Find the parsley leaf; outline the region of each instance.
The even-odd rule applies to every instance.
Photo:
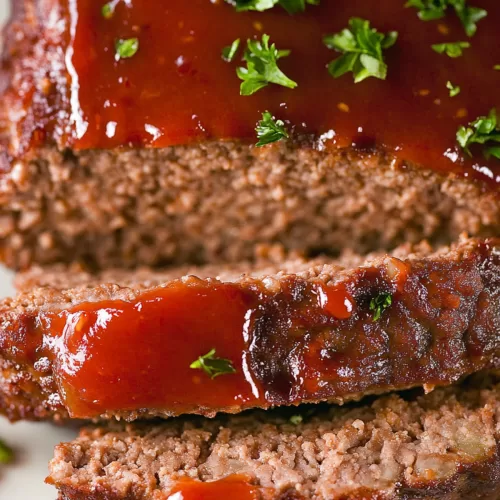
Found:
[[[269,45],[269,36],[264,34],[261,41],[248,39],[247,44],[247,48],[244,55],[244,59],[247,63],[247,67],[241,67],[237,68],[237,75],[243,82],[240,88],[240,94],[246,96],[253,94],[270,83],[279,85],[293,89],[297,87],[297,83],[286,76],[278,67],[277,62],[280,58],[288,56],[291,52],[288,50],[277,50],[275,44]]]
[[[6,444],[1,439],[0,441],[0,463],[3,464],[7,464],[11,463],[14,457],[14,454],[12,449]]]
[[[498,64],[494,66],[493,69],[497,71],[500,71],[500,64]]]
[[[236,373],[231,361],[226,359],[218,358],[216,356],[216,349],[213,349],[206,354],[200,357],[190,365],[190,369],[198,369],[202,370],[213,379],[221,375],[227,374],[231,374]]]
[[[114,14],[115,6],[114,2],[108,2],[102,6],[101,12],[102,16],[106,19],[110,19],[112,18]]]
[[[381,317],[384,311],[389,308],[392,304],[392,295],[388,293],[382,293],[375,297],[370,301],[370,311],[374,311],[373,320],[374,322],[378,321]]]
[[[449,92],[450,97],[454,97],[458,95],[461,91],[461,90],[460,86],[454,85],[453,85],[451,81],[448,81],[446,85],[447,89],[449,89],[450,93]]]
[[[222,57],[224,61],[228,62],[232,62],[237,53],[238,50],[240,45],[240,39],[236,39],[231,45],[223,48],[222,53]]]
[[[303,416],[298,414],[297,415],[293,415],[289,418],[289,422],[292,424],[297,426],[303,422]]]
[[[467,127],[462,126],[458,129],[456,138],[459,144],[466,153],[472,156],[470,149],[472,144],[477,144],[484,145],[483,155],[487,158],[494,157],[500,160],[500,125],[498,121],[496,109],[492,108],[488,115],[479,117],[474,121],[470,123]],[[488,143],[499,143],[499,145],[491,145]]]
[[[470,42],[466,42],[460,41],[462,42],[449,42],[438,44],[432,45],[432,49],[436,52],[440,54],[445,54],[452,58],[457,58],[463,56],[463,50],[471,47]]]
[[[226,0],[234,6],[238,12],[251,10],[254,11],[263,11],[271,9],[277,5],[282,6],[288,13],[293,14],[304,11],[307,5],[318,5],[321,0]]]
[[[387,66],[384,60],[382,51],[391,47],[397,42],[398,32],[391,32],[383,34],[370,27],[370,22],[360,18],[352,18],[349,22],[349,27],[339,33],[325,36],[323,42],[328,47],[344,54],[330,63],[328,69],[333,78],[337,78],[351,71],[353,71],[355,84],[371,77],[386,79],[387,73]]]
[[[137,52],[139,48],[139,42],[138,38],[130,38],[128,39],[120,39],[116,40],[115,44],[115,48],[116,52],[115,59],[118,60],[133,57]]]
[[[418,15],[421,20],[428,21],[440,19],[445,16],[448,7],[453,7],[456,13],[463,25],[466,33],[469,37],[473,36],[477,30],[477,23],[482,19],[487,16],[487,11],[483,9],[467,5],[467,0],[408,0],[405,7],[414,7],[419,10]]]
[[[280,120],[276,120],[271,114],[271,113],[267,111],[262,114],[262,120],[258,124],[256,128],[257,136],[259,140],[256,146],[261,147],[268,144],[276,142],[289,137],[288,131],[286,130],[284,122]]]

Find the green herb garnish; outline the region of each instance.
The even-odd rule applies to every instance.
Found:
[[[376,297],[371,300],[370,305],[370,311],[374,311],[373,318],[374,322],[378,321],[381,317],[384,311],[389,308],[392,304],[392,295],[388,293],[381,293]]]
[[[318,5],[321,0],[225,0],[234,5],[237,11],[263,11],[271,9],[277,5],[282,6],[288,13],[293,14],[304,11],[307,5]]]
[[[458,95],[461,91],[461,90],[460,86],[456,85],[453,85],[451,81],[448,81],[446,85],[447,89],[449,89],[450,92],[449,93],[450,97],[454,97]]]
[[[236,39],[231,45],[223,48],[222,53],[222,57],[224,61],[228,62],[232,62],[238,51],[240,44],[240,39]]]
[[[432,49],[436,52],[440,54],[445,54],[452,58],[457,58],[462,56],[464,49],[470,48],[470,43],[461,41],[462,42],[450,42],[432,45]]]
[[[247,40],[247,48],[244,55],[244,59],[247,63],[247,67],[241,67],[237,68],[237,75],[243,82],[240,88],[240,94],[246,96],[251,95],[271,83],[293,89],[297,87],[297,83],[286,76],[279,68],[277,62],[280,58],[288,56],[291,52],[288,50],[278,50],[274,44],[269,45],[269,36],[264,34],[261,41],[257,40]]]
[[[131,38],[127,39],[122,39],[116,40],[115,44],[116,56],[117,59],[124,59],[133,57],[137,52],[139,48],[139,42],[138,38]]]
[[[190,369],[198,369],[202,370],[213,379],[221,375],[237,373],[230,360],[215,357],[216,355],[216,349],[213,349],[206,354],[200,357],[190,365]]]
[[[301,415],[292,415],[289,420],[291,424],[296,425],[298,425],[302,423],[303,421],[303,416]]]
[[[473,36],[477,30],[477,23],[482,19],[487,16],[487,11],[483,9],[467,5],[467,0],[408,0],[405,7],[414,7],[419,10],[418,15],[421,20],[428,21],[440,19],[445,16],[448,7],[452,7],[462,23],[466,33],[469,37]]]
[[[493,70],[500,71],[500,64],[496,65],[492,68],[495,69]]]
[[[325,36],[323,40],[327,47],[344,54],[330,63],[328,69],[331,75],[336,78],[353,71],[355,84],[371,77],[386,79],[387,73],[387,66],[384,60],[383,51],[394,45],[398,37],[398,32],[391,32],[383,34],[370,27],[370,21],[358,18],[352,18],[349,22],[349,27],[339,33]]]
[[[13,451],[6,443],[1,440],[0,441],[0,463],[3,464],[8,464],[12,462],[14,455]]]
[[[457,132],[456,138],[459,144],[466,153],[472,156],[470,149],[471,145],[475,144],[479,144],[484,146],[483,154],[488,160],[491,156],[500,159],[500,127],[498,121],[496,109],[494,108],[490,111],[488,116],[481,116],[467,126],[461,126]],[[491,143],[498,143],[498,145],[491,145]]]
[[[256,146],[259,147],[282,140],[290,137],[286,129],[283,121],[275,119],[268,110],[262,114],[262,120],[258,122],[258,124],[256,128],[257,136],[259,140]]]
[[[102,16],[106,19],[110,19],[113,17],[115,8],[115,3],[112,1],[103,5],[101,12]]]

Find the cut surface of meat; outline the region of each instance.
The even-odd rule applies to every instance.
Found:
[[[177,419],[162,423],[140,424],[120,424],[84,429],[74,442],[57,445],[48,480],[57,487],[63,500],[179,500],[211,499],[229,498],[233,500],[411,500],[424,499],[467,500],[471,499],[496,500],[500,494],[498,475],[500,471],[500,386],[493,384],[482,387],[455,387],[437,390],[425,396],[407,394],[382,397],[369,404],[340,408],[321,409],[299,408],[293,413],[259,412],[213,420],[201,419]]]
[[[10,418],[73,418],[121,417],[126,419],[194,413],[211,416],[220,411],[234,413],[247,409],[323,401],[342,402],[367,395],[418,386],[449,385],[472,373],[498,366],[500,349],[497,329],[500,319],[500,240],[463,240],[455,247],[432,252],[428,247],[399,249],[394,255],[379,255],[364,261],[354,254],[335,262],[323,257],[313,261],[293,259],[277,266],[242,264],[232,267],[131,272],[109,271],[101,275],[35,271],[18,281],[22,290],[17,297],[3,301],[0,306],[1,399],[3,410]]]
[[[431,44],[464,38],[463,27],[452,10],[439,22],[421,22],[414,8],[405,8],[402,1],[344,0],[308,7],[306,12],[291,17],[280,7],[264,13],[239,13],[228,3],[201,0],[118,4],[111,19],[101,17],[101,5],[92,0],[24,0],[14,2],[14,16],[4,35],[6,40],[0,80],[0,143],[0,257],[11,267],[24,268],[34,262],[83,261],[99,268],[176,263],[238,261],[253,258],[260,245],[278,244],[310,254],[350,247],[360,252],[428,239],[440,243],[455,240],[462,231],[479,236],[496,236],[500,227],[500,205],[498,201],[499,160],[484,158],[479,147],[471,158],[458,147],[454,136],[458,128],[498,107],[500,72],[494,71],[500,6],[495,0],[477,0],[487,12],[463,57],[454,59],[433,52]],[[399,31],[398,44],[384,52],[389,70],[386,82],[372,78],[355,85],[350,74],[334,80],[325,65],[339,55],[323,45],[322,36],[342,30],[353,16],[367,18],[379,32]],[[270,85],[250,97],[240,96],[236,68],[240,62],[226,63],[220,57],[221,49],[236,38],[259,37],[266,31],[279,48],[291,49],[290,56],[279,60],[284,71],[299,82],[296,90]],[[266,109],[284,121],[291,132],[291,141],[255,149],[255,124]],[[115,60],[115,40],[133,36],[139,39],[139,50],[132,58]],[[462,91],[452,99],[446,86],[448,81],[460,83]]]

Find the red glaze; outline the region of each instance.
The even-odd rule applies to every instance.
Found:
[[[472,161],[457,148],[455,136],[458,127],[499,106],[500,71],[493,71],[493,66],[500,63],[500,3],[496,0],[474,0],[473,4],[487,9],[489,16],[478,23],[478,33],[470,40],[472,47],[458,60],[437,54],[429,47],[434,43],[467,39],[462,26],[451,10],[447,18],[434,22],[421,22],[414,8],[405,8],[403,0],[323,0],[319,7],[309,6],[304,14],[289,16],[281,7],[262,13],[237,13],[233,7],[222,1],[198,0],[120,0],[112,20],[101,16],[102,0],[56,0],[66,25],[65,32],[54,39],[66,49],[65,59],[72,90],[64,87],[59,79],[51,88],[64,98],[59,101],[49,95],[37,101],[23,127],[24,140],[57,141],[61,147],[70,146],[77,150],[92,148],[113,148],[121,146],[160,147],[214,139],[238,139],[255,142],[254,128],[263,111],[268,110],[294,127],[295,132],[319,136],[333,129],[335,136],[326,146],[383,147],[400,159],[441,171],[500,181],[500,161],[483,159],[479,150]],[[379,31],[397,30],[400,36],[396,46],[385,52],[390,72],[386,81],[372,79],[354,85],[352,73],[335,80],[326,71],[327,63],[340,55],[322,45],[322,35],[343,29],[352,15],[369,19]],[[229,64],[220,59],[221,49],[237,38],[259,37],[267,32],[279,48],[292,50],[291,56],[280,61],[280,67],[300,85],[294,90],[271,85],[250,97],[239,96],[239,80],[234,72],[240,61]],[[130,59],[115,61],[115,39],[138,37],[141,44],[138,53]],[[447,80],[462,87],[461,94],[451,99],[446,86]],[[54,102],[68,113],[54,113]]]
[[[124,297],[106,292],[106,300],[94,295],[96,301],[29,308],[19,315],[9,310],[0,311],[0,351],[4,360],[28,372],[41,386],[42,398],[60,402],[74,418],[93,418],[101,415],[164,416],[185,413],[213,414],[218,411],[234,412],[253,407],[266,408],[276,405],[288,405],[325,400],[344,401],[368,394],[417,386],[449,384],[478,371],[498,366],[500,347],[498,342],[500,263],[497,250],[500,243],[492,240],[472,248],[455,260],[437,259],[405,262],[387,258],[382,266],[358,268],[341,282],[328,284],[296,275],[228,283],[191,277]],[[229,359],[237,372],[211,378],[203,371],[190,368],[191,363],[214,348],[218,357]],[[371,301],[382,293],[391,293],[393,303],[376,316]]]
[[[225,479],[213,482],[202,482],[190,480],[186,480],[180,481],[172,491],[167,500],[221,500],[225,499],[230,500],[257,500],[259,497],[256,488],[252,486],[244,476],[231,476]]]
[[[143,408],[167,409],[173,413],[212,412],[216,409],[228,411],[272,404],[246,361],[250,352],[251,320],[266,303],[266,294],[257,287],[242,287],[234,284],[208,283],[200,280],[188,285],[179,282],[143,293],[134,301],[107,300],[95,303],[85,303],[60,313],[42,312],[35,321],[36,325],[28,337],[33,343],[25,342],[22,348],[28,357],[35,359],[46,357],[52,360],[57,380],[69,411],[74,418],[89,418],[114,410],[134,411]],[[322,313],[333,319],[347,319],[352,314],[346,310],[347,304],[352,312],[353,305],[344,286],[327,287],[319,285],[309,288],[304,305],[304,314],[313,316]],[[190,364],[215,347],[218,358],[230,359],[237,373],[222,375],[212,379],[203,371],[190,368]],[[317,391],[317,386],[305,388],[312,394]],[[297,399],[290,395],[292,403]],[[303,374],[307,378],[305,368]]]

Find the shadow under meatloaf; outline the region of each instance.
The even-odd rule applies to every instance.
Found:
[[[264,148],[254,148],[254,127],[260,113],[236,115],[232,119],[250,133],[251,137],[209,135],[189,144],[130,148],[129,142],[77,149],[72,145],[77,109],[73,109],[75,86],[69,74],[68,62],[73,49],[70,44],[68,12],[63,0],[22,0],[14,2],[15,14],[5,33],[6,41],[2,67],[0,125],[3,146],[0,152],[0,258],[11,268],[26,268],[29,264],[81,261],[99,268],[252,260],[262,245],[277,244],[314,255],[325,250],[333,252],[349,247],[361,253],[426,240],[441,244],[456,240],[461,231],[476,236],[496,236],[500,227],[500,208],[494,170],[483,158],[473,169],[461,171],[461,161],[449,162],[449,170],[436,170],[434,162],[424,163],[398,156],[378,143],[349,137],[346,147],[323,147],[321,133],[335,135],[329,128]],[[474,57],[472,92],[466,92],[468,74],[453,73],[469,64],[453,65],[430,51],[426,61],[437,65],[432,77],[448,69],[451,80],[463,82],[462,93],[449,103],[448,97],[435,106],[434,98],[446,91],[445,84],[424,81],[434,89],[430,97],[419,96],[414,68],[419,64],[411,64],[411,83],[402,99],[388,99],[376,114],[379,132],[394,122],[394,113],[407,102],[418,102],[418,113],[405,121],[404,131],[410,131],[419,116],[452,115],[446,123],[454,129],[449,136],[451,151],[455,154],[455,131],[461,123],[454,112],[476,113],[474,106],[494,89],[491,103],[478,105],[483,115],[497,103],[495,75],[482,48],[496,22],[498,7],[490,0],[488,14],[465,57]],[[327,105],[336,133],[344,119],[362,123],[372,115],[362,106],[362,114],[351,101],[351,114],[337,110],[336,100],[342,101],[345,92],[334,93],[337,85],[351,93],[373,88],[370,81],[355,86],[348,77],[333,80],[324,68],[332,54],[322,45],[320,29],[317,44],[305,44],[319,50],[318,69],[302,70],[308,54],[296,50],[286,63],[299,65],[301,79],[317,78],[336,98]],[[348,16],[391,9],[417,34],[406,38],[406,44],[428,47],[435,36],[435,27],[419,21],[414,11],[397,0],[375,9],[365,2],[341,2],[338,7],[347,24]],[[232,67],[220,59],[220,49],[228,42],[227,34],[220,46],[211,37],[198,42],[214,49],[202,53],[213,62],[205,79],[211,81],[221,74],[232,93],[222,91],[226,109],[246,105],[248,98],[237,95],[239,83]],[[133,66],[147,58],[150,70],[165,57],[163,44],[158,43],[131,59],[114,64],[111,49],[102,55],[104,69],[117,70],[98,89],[109,89],[113,98],[125,91],[119,83]],[[120,15],[141,15],[150,7],[133,4],[122,11],[119,5],[113,22],[100,19],[99,5],[89,1],[79,3],[97,9],[91,17],[80,16],[81,31],[101,38],[129,31]],[[193,8],[214,19],[241,37],[263,14],[267,27],[272,19],[264,13],[238,15],[230,5],[198,1]],[[320,14],[333,8],[326,2],[300,17],[276,12],[283,26],[299,22],[312,23],[337,23],[337,16]],[[294,90],[264,89],[251,99],[265,99],[265,105],[296,100],[304,88],[317,88],[314,79]],[[117,109],[127,117],[119,125],[118,130],[141,113],[144,102],[125,95],[122,100],[135,106],[117,105]],[[100,107],[94,80],[103,72],[86,70],[80,81],[80,93],[89,88],[93,106]],[[150,71],[133,75],[129,89],[168,86],[169,78],[144,82]],[[100,57],[85,58],[90,45],[93,51],[106,50],[106,44],[93,41],[74,55],[85,68]],[[387,82],[376,87],[386,92],[400,90],[401,73],[390,71]],[[387,54],[391,66],[402,70],[411,59],[395,50]],[[430,146],[415,132],[407,149],[429,150]],[[89,114],[102,122],[99,137],[106,143],[103,101],[101,108]],[[194,82],[186,75],[175,89],[175,96]],[[302,97],[308,108],[326,105],[314,95],[315,101]],[[284,40],[307,33],[294,27]],[[160,93],[161,103],[168,103],[173,92]],[[181,22],[187,25],[200,17],[197,12]],[[425,124],[438,137],[434,121]],[[175,13],[185,1],[172,4]],[[370,97],[362,93],[358,101],[365,102]],[[98,26],[84,24],[91,18]],[[442,162],[444,150],[435,155]],[[217,112],[204,119],[217,119]],[[163,37],[164,27],[157,28]]]
[[[410,394],[384,396],[369,404],[325,409],[298,408],[291,412],[256,412],[211,420],[196,418],[146,424],[117,424],[83,429],[79,437],[72,442],[58,445],[49,467],[50,475],[47,481],[58,488],[61,500],[119,500],[220,498],[254,500],[408,500],[427,499],[466,500],[472,499],[495,500],[500,497],[500,434],[500,386],[487,381],[483,386],[468,385],[438,389],[424,397]]]
[[[21,291],[16,298],[4,300],[0,306],[0,400],[3,412],[10,418],[104,418],[117,417],[128,419],[196,413],[211,417],[218,411],[236,413],[246,409],[324,401],[341,403],[367,395],[418,386],[431,390],[437,385],[447,385],[473,373],[498,366],[500,347],[498,328],[500,321],[500,240],[463,240],[454,247],[439,250],[402,248],[392,256],[377,256],[362,263],[361,257],[351,256],[344,261],[292,259],[276,267],[243,265],[234,267],[132,272],[110,271],[100,275],[35,272],[20,280],[21,287],[47,286]],[[192,368],[190,364],[212,352],[212,357],[223,360],[224,369],[213,379],[213,372]]]

